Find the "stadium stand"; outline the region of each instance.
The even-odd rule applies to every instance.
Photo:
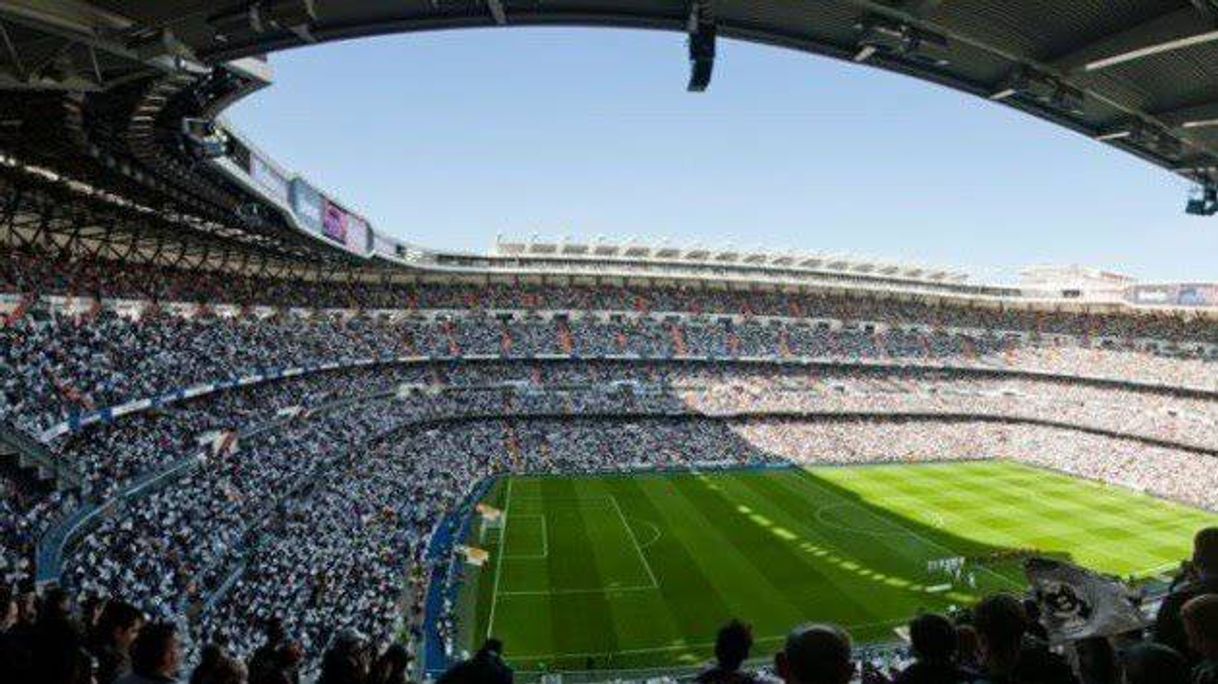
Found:
[[[276,163],[219,117],[226,106],[272,81],[265,51],[382,32],[512,23],[648,26],[689,32],[695,90],[708,85],[715,33],[793,47],[915,76],[1012,106],[1139,156],[1199,185],[1190,213],[1218,212],[1214,103],[1197,99],[1218,85],[1213,3],[1206,0],[885,2],[687,2],[423,3],[338,0],[195,3],[170,0],[154,3],[2,3],[0,16],[0,245],[0,668],[8,682],[158,682],[300,682],[379,684],[434,677],[460,659],[455,560],[476,504],[500,476],[535,473],[588,473],[1006,459],[1218,512],[1218,324],[1211,292],[1170,285],[1095,298],[974,283],[955,270],[818,255],[627,245],[500,241],[489,255],[440,253],[391,235]],[[796,625],[770,666],[758,666],[748,624],[728,624],[700,681],[868,682],[957,681],[1215,682],[1218,666],[1214,602],[1218,542],[1204,531],[1147,635],[1123,634],[1119,656],[1105,640],[1046,647],[1042,621],[1014,596],[996,595],[957,616],[911,616],[908,648],[858,643],[834,625]],[[445,680],[509,681],[510,650],[492,639]]]

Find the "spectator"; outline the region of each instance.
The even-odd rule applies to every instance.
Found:
[[[118,684],[161,684],[177,682],[182,659],[181,648],[176,629],[172,624],[160,622],[143,625],[131,648],[132,672],[117,680]]]
[[[1181,615],[1189,646],[1198,659],[1193,671],[1193,684],[1218,684],[1218,594],[1204,594],[1193,598],[1182,606]]]
[[[97,684],[111,684],[121,676],[131,672],[130,649],[138,635],[143,622],[143,614],[129,603],[111,600],[106,603],[93,635],[91,649],[97,665],[96,674]]]
[[[287,645],[287,636],[281,619],[277,617],[272,617],[265,622],[264,629],[265,642],[256,649],[247,662],[250,684],[262,684],[269,681],[278,663],[281,659],[281,652]]]
[[[247,680],[245,667],[237,660],[228,656],[219,645],[209,644],[203,651],[202,659],[190,677],[189,684],[246,684]]]
[[[1077,660],[1077,667],[1081,684],[1119,684],[1120,680],[1118,657],[1109,639],[1104,637],[1093,637],[1077,641],[1073,645]]]
[[[411,657],[405,646],[399,643],[393,643],[378,660],[374,669],[374,675],[371,684],[407,684],[407,669],[411,661]]]
[[[748,658],[753,642],[752,627],[734,618],[718,631],[715,646],[716,665],[699,674],[696,680],[700,684],[748,684],[757,680],[752,674],[741,671],[741,666]]]
[[[776,671],[785,684],[847,684],[854,675],[855,669],[851,656],[851,642],[849,636],[836,625],[814,625],[799,626],[788,635],[784,648],[775,657]]]
[[[503,643],[497,639],[492,638],[487,640],[471,658],[452,667],[440,677],[437,684],[512,684],[514,677],[513,671],[502,659]]]
[[[1184,604],[1193,598],[1207,593],[1218,593],[1218,527],[1204,528],[1195,535],[1193,557],[1185,565],[1177,579],[1170,595],[1164,599],[1157,614],[1153,631],[1154,640],[1167,646],[1182,654],[1191,661],[1195,661],[1195,654],[1190,650],[1180,613]]]
[[[1027,618],[1021,603],[1011,595],[999,594],[985,598],[974,610],[974,626],[977,632],[980,663],[983,669],[983,678],[995,682],[1009,681],[1019,659],[1027,626]]]
[[[1028,619],[1020,600],[1008,594],[995,594],[982,600],[974,611],[974,624],[977,632],[982,671],[979,681],[996,683],[1065,684],[1074,681],[1073,673],[1062,657],[1049,651],[1046,644],[1034,638],[1028,640]]]
[[[1123,673],[1123,684],[1189,684],[1191,677],[1188,664],[1185,658],[1171,648],[1152,642],[1136,643],[1121,653],[1121,662]]]
[[[982,672],[979,648],[978,637],[975,627],[970,624],[961,624],[956,627],[958,650],[957,661],[959,666],[974,679]]]
[[[371,666],[370,648],[366,641],[356,633],[348,631],[338,635],[334,643],[324,654],[321,673],[318,684],[367,684]]]
[[[909,628],[911,647],[915,662],[899,673],[894,679],[894,684],[947,684],[953,682],[969,681],[970,676],[957,665],[958,637],[956,629],[946,617],[934,614],[924,614],[911,621]]]

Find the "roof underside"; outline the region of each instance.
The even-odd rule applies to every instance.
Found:
[[[257,198],[182,157],[179,141],[183,117],[211,117],[260,83],[213,68],[235,59],[320,42],[380,34],[471,27],[564,25],[648,28],[690,33],[691,62],[713,57],[713,50],[698,54],[699,39],[711,34],[790,48],[906,74],[993,100],[1067,127],[1204,184],[1218,184],[1218,0],[256,0],[6,0],[0,4],[0,152],[145,206],[162,208],[233,233],[224,240],[244,240],[283,258],[352,262],[342,255],[326,255],[277,223],[272,213],[247,211]],[[625,246],[616,256],[683,261],[712,260],[779,266],[799,264],[795,256],[658,248],[635,255]],[[845,260],[842,267],[879,273],[902,266]]]
[[[705,3],[719,35],[792,48],[902,72],[1004,102],[1134,152],[1173,170],[1218,166],[1218,0],[715,0]],[[103,0],[90,4],[143,29],[166,28],[201,60],[212,62],[317,42],[386,33],[502,25],[583,25],[688,30],[694,0],[312,0],[266,1],[283,20],[277,25],[270,11],[251,23],[246,2],[207,0]]]

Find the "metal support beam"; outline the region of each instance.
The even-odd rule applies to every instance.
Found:
[[[489,11],[496,24],[503,26],[507,24],[507,18],[504,6],[502,0],[486,0]]]
[[[29,76],[22,59],[5,26],[4,21],[0,20],[0,40],[4,45],[6,51],[13,66],[13,73],[19,81],[24,82]]]
[[[1218,99],[1210,102],[1184,107],[1168,111],[1157,112],[1151,115],[1161,121],[1166,127],[1181,129],[1186,129],[1218,127]]]
[[[1193,7],[1186,7],[1166,14],[1142,24],[1078,47],[1069,53],[1057,57],[1048,63],[1051,67],[1064,73],[1079,71],[1096,71],[1150,56],[1218,40],[1218,29],[1212,17],[1201,14]]]
[[[1213,0],[1190,0],[1190,3],[1201,13],[1212,18],[1218,19],[1218,3]]]
[[[691,5],[688,26],[688,44],[691,73],[687,88],[688,92],[705,92],[711,80],[716,52],[716,38],[717,30],[711,0],[695,0]]]

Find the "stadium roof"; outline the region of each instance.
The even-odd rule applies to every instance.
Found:
[[[504,243],[487,255],[441,253],[395,239],[299,176],[290,177],[251,142],[227,128],[220,115],[231,103],[271,82],[271,73],[262,55],[275,50],[367,35],[467,27],[565,25],[667,29],[688,35],[691,91],[711,85],[717,35],[777,45],[906,74],[974,94],[1063,125],[1197,181],[1209,193],[1188,206],[1192,213],[1218,214],[1218,0],[499,0],[3,0],[0,4],[0,244],[54,248],[64,252],[193,268],[315,278],[524,277],[714,278],[753,283],[759,275],[801,282],[813,278],[994,294],[997,289],[967,285],[956,271],[833,255],[775,254],[746,249],[527,242]],[[320,220],[322,207],[353,227],[337,245]]]
[[[900,72],[995,100],[1068,127],[1205,183],[1218,178],[1218,0],[819,0],[811,3],[782,0],[231,0],[7,0],[0,9],[0,84],[104,88],[151,64],[208,64],[316,42],[379,34],[465,27],[561,25],[655,28],[689,33],[694,90],[711,78],[715,34],[797,49]]]
[[[525,256],[533,258],[582,259],[610,262],[617,260],[662,264],[677,264],[684,263],[714,266],[747,266],[793,268],[889,277],[897,279],[963,283],[968,275],[960,270],[887,262],[836,254],[814,254],[791,252],[772,252],[756,249],[737,249],[729,246],[716,249],[662,245],[654,246],[632,242],[620,244],[599,240],[593,243],[565,240],[554,242],[534,239],[524,240],[507,240],[500,238],[494,246],[493,256]]]

